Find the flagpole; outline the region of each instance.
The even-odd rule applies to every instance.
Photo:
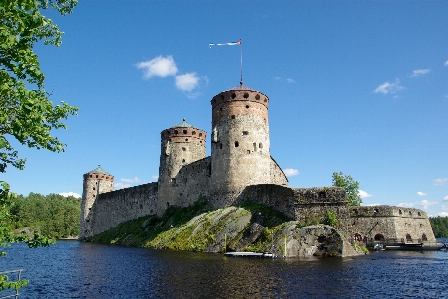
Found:
[[[242,41],[240,44],[240,86],[243,86],[243,80],[242,65]],[[241,39],[240,40],[241,42]]]

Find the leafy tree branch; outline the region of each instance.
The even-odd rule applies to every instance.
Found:
[[[362,202],[362,199],[359,194],[359,182],[355,181],[351,176],[347,175],[345,175],[341,172],[334,172],[332,176],[332,180],[333,186],[343,187],[346,191],[346,195],[349,207],[350,206],[360,206]]]

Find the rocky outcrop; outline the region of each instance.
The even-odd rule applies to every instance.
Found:
[[[359,255],[360,253],[356,251],[345,237],[333,227],[324,225],[320,225],[316,226],[312,226],[301,228],[299,232],[297,240],[298,256],[342,256],[342,257]]]
[[[165,224],[149,219],[138,222],[130,222],[102,235],[98,235],[98,239],[105,243],[112,243],[126,245],[134,245],[153,248],[210,252],[249,251],[274,253],[275,256],[295,257],[318,256],[351,256],[360,254],[353,249],[349,241],[345,238],[345,234],[330,226],[321,225],[304,227],[297,221],[290,221],[283,215],[264,206],[253,206],[249,208],[237,207],[230,207],[200,214],[181,224],[171,223],[170,217]],[[150,234],[150,230],[162,226],[167,228],[156,234]]]
[[[247,249],[265,252],[273,252],[278,256],[295,257],[318,256],[352,256],[360,254],[354,250],[350,243],[341,232],[330,226],[323,225],[311,226],[301,228],[298,221],[286,222],[275,228],[271,228],[270,233],[266,230],[262,217],[242,208],[230,207],[197,216],[181,227],[174,228],[160,235],[150,243],[151,247],[201,251],[208,252],[239,251],[243,251]],[[250,247],[255,245],[256,249]]]

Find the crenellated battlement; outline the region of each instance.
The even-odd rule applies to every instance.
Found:
[[[175,142],[183,142],[194,141],[205,144],[206,138],[206,132],[202,130],[193,127],[189,128],[177,128],[173,127],[173,128],[166,129],[161,132],[161,138],[162,142],[172,141]]]
[[[222,105],[229,102],[234,102],[238,101],[251,102],[258,103],[264,105],[267,109],[269,102],[269,100],[267,96],[260,92],[249,88],[244,86],[238,86],[231,89],[220,93],[212,98],[211,103],[213,110],[217,106]]]

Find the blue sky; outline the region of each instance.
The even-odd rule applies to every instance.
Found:
[[[289,185],[295,187],[329,186],[333,171],[341,171],[360,182],[364,205],[387,204],[424,209],[432,216],[448,214],[448,1],[111,1],[105,1],[81,1],[72,15],[61,17],[53,13],[48,14],[65,33],[61,48],[39,45],[35,48],[46,76],[46,89],[52,92],[52,100],[56,103],[63,100],[80,108],[79,115],[67,121],[68,129],[54,132],[67,145],[66,152],[59,154],[17,146],[20,155],[29,158],[24,171],[9,168],[1,176],[18,194],[82,193],[82,175],[100,165],[114,176],[117,189],[157,180],[160,150],[160,132],[184,119],[195,126],[209,132],[211,125],[211,97],[238,84],[240,79],[240,46],[209,47],[209,43],[233,42],[242,39],[244,85],[262,92],[270,98],[269,117],[272,155],[289,176]]]

